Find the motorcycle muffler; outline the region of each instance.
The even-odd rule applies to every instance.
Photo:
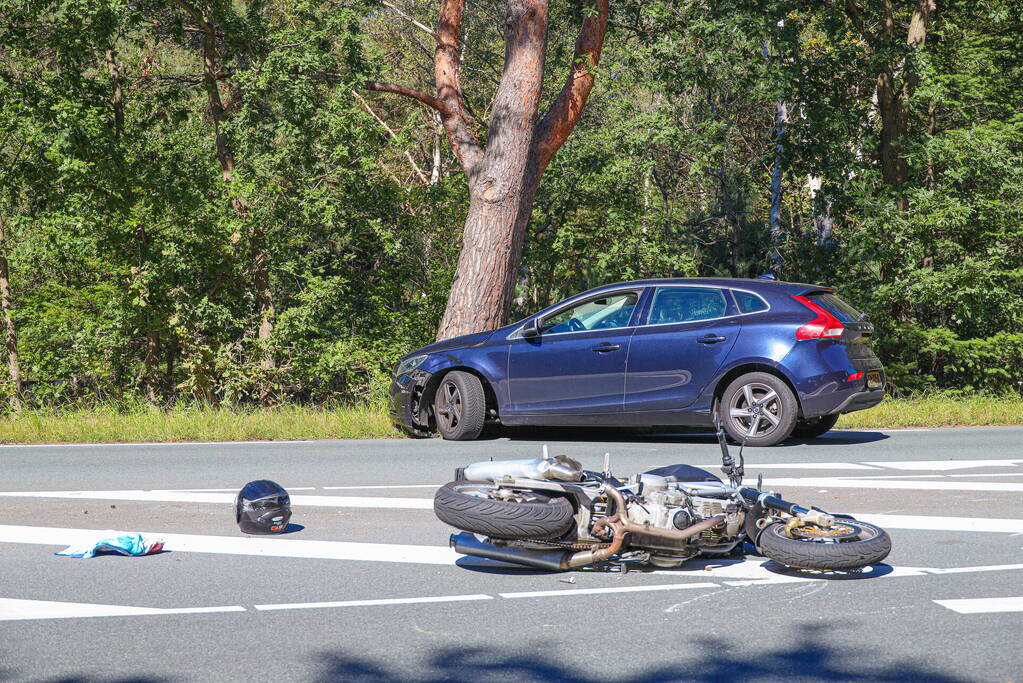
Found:
[[[569,551],[532,549],[503,546],[497,546],[480,540],[474,535],[468,532],[464,532],[457,534],[451,534],[449,543],[451,547],[461,554],[496,560],[552,571],[564,571],[570,568],[568,561],[573,552]]]
[[[533,549],[494,545],[480,540],[469,532],[450,535],[449,544],[459,553],[552,571],[565,571],[603,561],[620,551],[624,541],[624,533],[618,533],[610,546],[593,550],[572,551]]]

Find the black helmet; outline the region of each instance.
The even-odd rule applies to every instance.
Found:
[[[275,482],[268,480],[251,481],[241,489],[236,500],[236,521],[242,531],[249,534],[281,533],[285,530],[291,517],[290,498],[286,490]]]

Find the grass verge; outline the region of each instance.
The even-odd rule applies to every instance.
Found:
[[[0,443],[13,444],[53,443],[85,443],[345,439],[393,438],[399,436],[390,423],[384,407],[376,403],[339,407],[220,408],[205,406],[180,406],[164,409],[145,404],[127,406],[103,406],[89,409],[27,410],[15,416],[0,417]],[[930,427],[1023,425],[1023,401],[1020,397],[974,396],[967,397],[934,394],[908,398],[887,399],[877,407],[841,416],[838,429],[885,429],[909,427]]]
[[[888,398],[875,408],[842,415],[837,424],[838,429],[887,428],[981,426],[1023,425],[1023,397],[1010,395],[1002,396],[977,395],[973,396],[952,396],[945,394],[927,394],[908,398]]]
[[[191,441],[225,441],[384,438],[397,436],[384,408],[370,404],[331,408],[290,406],[252,409],[193,406],[162,409],[147,405],[65,410],[26,410],[13,417],[0,417],[0,443],[93,443]]]

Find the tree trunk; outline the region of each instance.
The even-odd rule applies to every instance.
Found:
[[[247,202],[241,197],[232,197],[230,201],[236,216],[250,227],[250,271],[257,307],[258,319],[257,338],[260,343],[262,356],[260,364],[263,369],[272,370],[275,366],[275,360],[269,345],[272,336],[275,313],[269,274],[269,257],[265,245],[265,233],[261,226],[251,221]],[[195,21],[202,33],[203,80],[206,88],[215,137],[217,157],[222,169],[222,179],[228,184],[234,181],[236,160],[222,129],[226,116],[218,82],[220,74],[216,59],[217,28],[211,24],[203,12],[183,0],[173,0]]]
[[[436,97],[394,84],[367,82],[368,89],[405,95],[438,110],[452,149],[463,167],[469,184],[470,204],[464,229],[462,247],[447,306],[436,338],[441,339],[500,326],[506,320],[514,294],[525,232],[539,180],[551,159],[573,129],[591,91],[607,26],[608,0],[596,0],[597,11],[583,20],[568,78],[548,112],[537,122],[547,44],[547,0],[507,0],[504,71],[493,105],[485,153],[470,130],[462,94],[459,45],[464,0],[441,0],[435,56]]]
[[[9,264],[7,256],[7,236],[6,227],[2,217],[0,217],[0,315],[2,315],[4,328],[4,346],[7,357],[7,369],[12,387],[12,391],[9,401],[12,410],[17,411],[21,409],[21,378],[20,365],[17,347],[16,327],[11,312],[11,300],[9,274]]]
[[[115,138],[119,139],[122,136],[124,127],[124,116],[122,82],[123,65],[117,61],[115,50],[111,47],[106,49],[105,54],[105,58],[111,78],[113,87],[112,98],[112,105],[114,116],[114,126]]]
[[[492,109],[489,144],[475,183],[470,186],[470,205],[463,233],[463,243],[446,310],[438,334],[441,339],[477,330],[499,327],[506,317],[511,301],[521,249],[521,234],[530,214],[536,185],[535,160],[531,163],[534,129],[541,94],[547,37],[547,0],[508,0],[505,36],[506,51],[504,72]]]

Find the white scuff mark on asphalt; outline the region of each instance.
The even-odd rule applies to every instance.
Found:
[[[663,610],[664,613],[673,613],[681,611],[686,606],[692,603],[717,595],[730,592],[732,589],[725,589],[703,594],[682,602],[674,604]]]

